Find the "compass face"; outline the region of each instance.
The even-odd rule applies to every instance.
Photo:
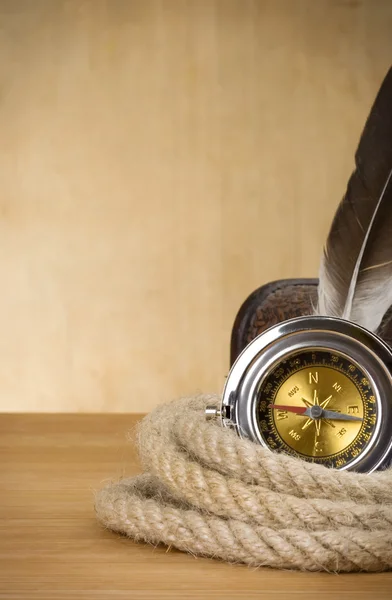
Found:
[[[370,444],[376,427],[377,417],[377,405],[374,391],[366,374],[358,365],[342,354],[325,350],[309,349],[291,354],[273,368],[263,380],[259,391],[256,410],[259,430],[265,444],[272,450],[277,450],[299,456],[306,460],[341,469],[347,467],[365,453]]]

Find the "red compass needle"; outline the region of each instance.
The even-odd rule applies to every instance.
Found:
[[[293,406],[279,405],[275,404],[271,404],[267,406],[270,408],[287,411],[299,414],[304,414],[308,409],[308,407]]]

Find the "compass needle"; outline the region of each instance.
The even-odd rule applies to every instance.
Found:
[[[349,414],[343,414],[339,412],[324,410],[323,413],[323,417],[329,419],[337,420],[352,421],[362,422],[364,418],[354,416]]]

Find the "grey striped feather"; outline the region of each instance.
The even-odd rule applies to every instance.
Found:
[[[355,157],[355,169],[350,178],[346,192],[337,210],[325,245],[323,257],[320,265],[317,314],[338,317],[353,321],[375,332],[392,303],[392,69],[390,69],[383,82],[366,123]]]

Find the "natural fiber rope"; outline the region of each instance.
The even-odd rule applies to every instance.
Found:
[[[176,401],[158,408],[142,421],[138,430],[138,447],[145,474],[109,485],[96,494],[96,510],[98,518],[105,526],[135,539],[157,544],[161,542],[192,554],[218,558],[231,562],[241,562],[256,566],[269,566],[287,569],[342,571],[378,571],[392,569],[392,469],[367,475],[333,470],[281,454],[269,452],[253,442],[239,439],[235,433],[205,420],[204,411],[206,404],[220,400],[215,396],[203,396]]]

